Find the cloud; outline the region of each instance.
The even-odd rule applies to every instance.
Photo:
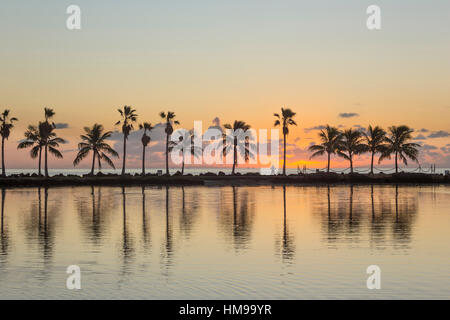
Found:
[[[310,153],[308,150],[308,147],[303,148],[294,144],[287,144],[287,148],[286,153],[288,158],[294,160],[302,160],[309,159]],[[282,148],[280,145],[280,158],[281,160],[282,152]]]
[[[157,123],[153,128],[150,133],[147,133],[150,137],[152,141],[165,141],[165,124],[161,123]],[[141,137],[143,133],[143,130],[135,130],[130,133],[128,137],[128,140],[137,140],[140,142]],[[122,142],[123,140],[123,136],[122,132],[116,130],[112,134],[108,140],[113,141],[118,141]]]
[[[77,149],[64,149],[66,150],[61,150],[61,153],[67,153],[76,152],[79,150]]]
[[[449,137],[450,135],[450,133],[449,132],[440,130],[441,131],[434,132],[429,135],[428,134],[428,138],[438,138]]]
[[[423,140],[427,139],[424,135],[420,134],[419,135],[413,138],[413,140]]]
[[[357,117],[360,115],[357,113],[351,113],[343,112],[345,113],[340,113],[338,116],[342,118],[348,118]]]
[[[327,127],[323,125],[319,125],[317,126],[310,127],[308,128],[304,128],[304,132],[308,132],[316,130],[322,130],[326,128]]]
[[[55,125],[55,129],[64,129],[69,128],[69,124],[67,123],[56,123]]]
[[[425,151],[436,150],[439,148],[433,145],[424,144],[421,148]]]
[[[361,132],[366,133],[367,133],[367,129],[363,126],[358,124],[356,124],[352,126],[352,128]]]
[[[442,152],[446,153],[450,153],[450,149],[449,145],[447,145],[445,146],[440,148]]]
[[[429,130],[424,128],[421,129],[417,131],[423,133],[425,133],[429,132]]]

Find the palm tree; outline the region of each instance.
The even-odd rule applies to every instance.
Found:
[[[118,109],[118,113],[119,112],[122,119],[116,122],[115,126],[116,125],[122,124],[122,132],[124,136],[123,139],[123,158],[122,173],[120,174],[124,175],[125,174],[126,164],[126,142],[130,133],[134,128],[133,123],[137,121],[137,117],[136,110],[131,107],[132,106],[128,106],[124,105],[123,109]]]
[[[65,140],[56,136],[56,134],[52,131],[56,128],[54,122],[50,123],[49,121],[55,114],[54,110],[50,108],[44,108],[44,112],[45,120],[44,122],[39,122],[38,128],[42,141],[42,145],[44,149],[44,157],[45,176],[48,177],[48,153],[49,151],[58,158],[62,158],[62,154],[55,148],[59,146],[59,143],[65,143]]]
[[[169,151],[169,144],[170,136],[173,132],[173,124],[179,124],[179,121],[175,120],[173,120],[175,117],[175,113],[170,111],[166,112],[168,113],[162,112],[160,112],[160,117],[166,121],[165,127],[166,139],[166,174],[169,175],[169,165],[168,161]]]
[[[62,144],[67,143],[64,139],[57,136],[55,132],[53,132],[54,126],[49,127],[46,122],[39,122],[39,131],[42,138],[42,142],[45,149],[45,176],[47,177],[49,176],[48,171],[48,159],[47,154],[48,152],[57,158],[63,158],[62,154],[57,148]]]
[[[84,127],[85,134],[80,136],[82,140],[78,145],[78,153],[76,157],[73,162],[74,166],[77,166],[89,153],[91,151],[93,152],[92,165],[90,174],[93,175],[94,174],[95,162],[97,158],[99,170],[101,170],[101,161],[104,161],[115,170],[114,164],[108,155],[112,156],[119,157],[118,153],[108,144],[105,141],[112,135],[111,131],[104,132],[104,127],[100,124],[94,124],[92,128]]]
[[[169,149],[169,151],[172,151],[175,146],[179,146],[179,150],[181,151],[182,157],[182,167],[181,174],[184,175],[185,161],[185,153],[195,157],[196,158],[202,155],[202,147],[196,146],[194,142],[196,138],[196,133],[192,130],[189,131],[184,131],[183,135],[179,137],[179,141],[178,142],[168,143],[170,144]]]
[[[278,113],[274,113],[274,115],[277,119],[274,124],[275,127],[280,126],[282,125],[283,131],[284,144],[283,165],[283,175],[286,175],[286,137],[289,133],[289,125],[293,125],[297,126],[297,124],[293,119],[293,117],[297,114],[287,107],[287,109],[281,108],[281,117]]]
[[[310,158],[323,155],[323,154],[327,153],[328,159],[327,171],[329,174],[330,168],[330,163],[331,155],[337,152],[342,142],[342,134],[337,128],[328,126],[327,124],[326,128],[320,131],[319,136],[321,143],[317,145],[316,144],[309,146],[309,151],[314,152]]]
[[[366,141],[366,144],[367,148],[371,153],[371,169],[370,173],[373,174],[374,161],[374,157],[376,153],[383,153],[385,146],[384,141],[385,143],[386,132],[381,127],[377,126],[373,127],[369,125],[367,132],[364,133],[364,137]]]
[[[2,176],[6,175],[5,169],[4,148],[4,141],[9,138],[10,132],[11,130],[14,126],[13,122],[18,120],[18,119],[14,117],[10,118],[9,117],[10,110],[7,109],[6,108],[0,116],[0,132],[2,139]]]
[[[350,173],[353,173],[353,156],[364,153],[367,149],[366,145],[362,141],[363,136],[362,131],[350,129],[345,130],[342,134],[342,141],[338,150],[338,155],[350,161]]]
[[[150,136],[146,134],[148,130],[149,132],[150,133],[153,129],[151,123],[144,122],[143,124],[139,124],[139,129],[144,130],[141,140],[143,146],[142,163],[142,174],[144,177],[145,173],[145,150],[151,140]]]
[[[408,141],[412,139],[412,135],[413,129],[412,129],[405,125],[399,126],[393,126],[389,127],[389,135],[385,139],[386,145],[382,154],[379,159],[379,164],[384,158],[390,159],[392,154],[395,154],[395,172],[398,173],[398,157],[407,166],[407,158],[412,160],[418,162],[418,158],[419,150],[420,145],[415,143],[409,143]]]
[[[54,110],[50,108],[44,107],[44,112],[45,120],[48,122],[55,114]]]
[[[239,151],[238,148],[238,142],[240,133],[244,133],[248,131],[251,127],[250,125],[242,121],[235,120],[232,127],[230,124],[225,124],[223,128],[233,130],[232,135],[225,134],[224,143],[224,155],[228,154],[232,148],[233,152],[233,160],[232,175],[236,174],[235,173],[235,168],[237,164],[237,160],[238,150],[242,155],[243,153],[246,161],[248,160],[250,155],[251,155],[249,146],[248,145],[248,136],[245,137],[245,143],[242,147],[242,144],[239,144]]]
[[[46,120],[46,122],[40,122],[38,126],[38,130],[42,145],[44,149],[44,153],[45,157],[44,162],[45,176],[47,177],[49,176],[48,171],[48,152],[49,152],[58,158],[63,158],[62,154],[57,149],[60,144],[67,143],[63,138],[58,137],[54,131],[55,128],[53,124],[49,124]]]
[[[30,151],[30,155],[33,160],[39,156],[38,163],[38,175],[41,176],[41,161],[42,147],[43,145],[41,136],[37,127],[35,126],[29,125],[27,130],[24,132],[25,139],[18,144],[17,149],[22,149],[32,147]]]

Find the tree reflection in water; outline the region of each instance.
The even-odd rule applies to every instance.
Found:
[[[85,233],[86,237],[94,246],[98,247],[102,245],[103,239],[108,230],[108,219],[114,206],[113,202],[114,198],[114,194],[106,193],[106,199],[103,197],[105,196],[102,192],[102,187],[98,187],[90,186],[90,200],[83,192],[83,195],[78,195],[75,199],[75,205],[79,216],[81,229]]]
[[[180,230],[181,232],[187,240],[190,239],[197,216],[197,212],[199,209],[200,204],[200,200],[197,192],[189,192],[186,197],[185,187],[181,185],[182,201],[180,220]]]
[[[42,255],[42,261],[44,266],[41,270],[40,274],[45,278],[49,276],[49,273],[52,267],[52,261],[55,242],[55,231],[57,227],[58,217],[61,211],[62,198],[55,189],[50,189],[47,187],[39,187],[31,191],[31,193],[37,192],[36,201],[31,201],[31,206],[30,210],[26,210],[24,216],[23,227],[25,234],[25,239],[28,244],[32,246],[37,245],[39,254]],[[51,190],[55,190],[54,194]]]
[[[170,197],[169,186],[165,186],[165,237],[163,241],[161,257],[161,263],[163,267],[163,273],[166,277],[169,276],[169,271],[173,263],[173,233],[171,221],[172,218],[170,212]]]
[[[4,264],[6,264],[10,246],[9,241],[8,231],[6,226],[5,217],[5,204],[6,192],[5,188],[1,188],[1,212],[0,233],[0,270]]]
[[[227,242],[234,247],[234,249],[238,251],[247,248],[251,235],[255,212],[254,191],[247,188],[242,188],[242,192],[238,186],[231,186],[231,200],[229,191],[224,188],[222,190],[222,198],[220,202],[219,223],[219,227]]]
[[[295,253],[295,241],[293,235],[289,231],[287,219],[286,193],[286,185],[283,185],[282,189],[283,193],[283,227],[281,241],[277,237],[276,244],[277,248],[281,248],[281,257],[284,262],[290,262],[294,259]]]
[[[122,227],[122,250],[123,268],[122,270],[124,274],[128,273],[127,266],[132,260],[134,256],[134,246],[133,239],[129,232],[127,224],[127,212],[126,191],[124,186],[121,187],[122,193],[121,191],[122,197],[122,210],[123,214]]]
[[[146,252],[148,252],[151,248],[151,242],[150,231],[149,222],[150,216],[147,212],[146,207],[146,201],[145,186],[141,186],[142,192],[142,231],[143,245]]]
[[[359,243],[365,235],[361,230],[367,230],[364,228],[360,228],[361,224],[368,224],[370,244],[379,249],[383,249],[391,239],[394,247],[403,249],[408,248],[411,241],[412,226],[415,220],[417,212],[417,197],[410,193],[405,186],[402,194],[398,185],[386,187],[362,186],[355,187],[351,185],[348,192],[348,206],[341,200],[344,196],[340,194],[345,187],[333,187],[327,186],[327,208],[323,212],[321,206],[314,206],[314,213],[322,215],[323,229],[326,234],[326,240],[329,245],[335,245],[341,242],[347,242]],[[332,201],[333,193],[333,189],[339,201]],[[388,228],[392,230],[392,240],[386,232]],[[355,204],[355,193],[357,193],[357,200]],[[348,218],[344,219],[347,212]],[[391,216],[391,220],[386,218]],[[390,199],[393,198],[393,204]]]

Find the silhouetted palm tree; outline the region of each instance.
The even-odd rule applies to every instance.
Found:
[[[49,122],[49,121],[55,114],[54,110],[50,108],[46,108],[45,106],[44,111],[45,121],[48,122]]]
[[[274,126],[282,126],[283,132],[284,143],[283,164],[283,175],[286,175],[286,138],[289,133],[289,125],[295,125],[296,127],[297,123],[293,120],[293,117],[297,114],[287,107],[287,109],[281,108],[281,117],[278,113],[274,113],[274,116],[278,118],[279,119],[275,120]]]
[[[39,132],[44,132],[43,136],[44,136],[43,142],[45,153],[45,176],[47,177],[49,176],[48,171],[48,158],[47,154],[48,152],[57,158],[63,158],[62,154],[57,148],[62,144],[67,143],[64,139],[57,136],[54,131],[53,133],[54,127],[49,127],[46,122],[42,123],[42,121],[39,125],[40,127]]]
[[[107,143],[105,141],[112,135],[111,131],[104,132],[104,127],[100,124],[94,124],[92,128],[84,127],[85,134],[80,136],[83,142],[78,143],[78,153],[76,157],[73,162],[73,165],[76,166],[85,158],[86,158],[91,150],[93,153],[91,175],[95,174],[94,173],[95,165],[95,161],[97,158],[99,170],[101,170],[101,162],[102,160],[115,169],[114,164],[108,155],[112,156],[119,157],[118,153]]]
[[[43,142],[42,143],[42,138],[37,127],[35,126],[29,125],[27,130],[24,132],[25,139],[18,144],[17,149],[22,149],[32,147],[30,151],[30,155],[33,160],[39,156],[38,161],[38,173],[41,177],[41,158]]]
[[[385,142],[386,132],[381,127],[377,126],[373,127],[369,125],[367,132],[363,133],[366,141],[367,150],[371,152],[371,169],[370,173],[373,174],[373,169],[374,157],[376,153],[382,153],[386,147],[384,143]]]
[[[13,122],[18,120],[17,118],[13,117],[9,117],[10,110],[7,109],[6,108],[0,116],[0,132],[2,139],[2,176],[6,176],[5,167],[4,146],[4,141],[9,138],[10,132],[11,130],[14,126]]]
[[[170,111],[166,112],[168,113],[162,112],[159,113],[160,117],[166,121],[165,127],[166,139],[166,174],[169,175],[169,163],[168,159],[169,155],[169,145],[170,135],[172,134],[174,130],[173,128],[173,124],[179,124],[179,121],[175,120],[173,120],[175,117],[175,113]]]
[[[361,131],[350,128],[344,131],[342,135],[342,141],[338,150],[338,155],[350,161],[350,173],[353,173],[353,156],[356,155],[361,154],[367,151],[367,146],[363,143],[362,139],[363,135]]]
[[[178,147],[182,155],[182,167],[181,174],[184,175],[185,161],[185,153],[196,158],[202,155],[202,147],[196,146],[194,142],[196,138],[196,133],[192,130],[188,131],[184,131],[180,137],[178,142],[169,142],[169,151],[172,151],[175,146],[179,146]]]
[[[238,152],[244,155],[245,161],[248,161],[249,157],[251,153],[248,143],[248,136],[242,136],[252,127],[243,121],[235,120],[232,127],[230,124],[225,124],[223,128],[232,130],[234,131],[230,134],[225,133],[224,144],[224,155],[228,154],[233,149],[233,161],[232,174],[235,174],[235,168],[237,164],[237,160]],[[238,144],[239,140],[243,140],[241,139],[244,138],[244,144],[240,143]]]
[[[65,143],[66,141],[64,139],[57,137],[56,133],[53,132],[56,127],[54,123],[50,123],[49,121],[56,113],[50,108],[44,108],[45,121],[39,123],[38,128],[39,134],[41,138],[42,144],[43,149],[44,147],[44,157],[45,155],[44,162],[45,176],[48,177],[48,152],[52,153],[55,157],[59,158],[63,157],[61,153],[56,149],[60,143]]]
[[[122,118],[121,120],[117,121],[115,125],[123,124],[122,125],[122,132],[124,136],[123,139],[123,158],[122,173],[120,174],[124,175],[125,174],[126,164],[126,142],[130,133],[134,128],[133,123],[137,121],[137,116],[136,111],[134,108],[133,110],[131,106],[124,106],[123,109],[117,109],[120,114]]]
[[[342,142],[342,134],[337,128],[327,125],[325,129],[320,131],[319,136],[321,143],[317,145],[316,144],[309,147],[309,151],[314,152],[310,158],[323,155],[326,153],[328,157],[327,172],[331,171],[330,170],[330,163],[331,155],[337,152]]]
[[[382,154],[379,159],[380,163],[384,158],[390,159],[392,154],[396,155],[395,156],[395,170],[398,174],[398,157],[407,166],[407,158],[412,160],[418,162],[418,158],[419,150],[420,145],[415,143],[409,143],[408,141],[412,139],[412,135],[413,129],[412,129],[405,125],[400,126],[393,126],[389,127],[389,135],[385,138],[386,146]]]
[[[150,133],[153,129],[151,123],[144,122],[143,124],[139,124],[139,129],[144,130],[141,140],[143,146],[142,163],[142,175],[145,175],[145,150],[149,143],[150,143],[151,139],[149,135],[147,135],[147,131]]]

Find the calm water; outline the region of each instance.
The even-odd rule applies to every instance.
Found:
[[[450,298],[450,186],[340,186],[228,187],[126,187],[95,187],[7,189],[2,191],[2,204],[0,262],[0,298],[48,298],[67,299],[74,298],[200,299],[247,298],[275,299],[372,298]],[[74,264],[81,267],[81,290],[66,290],[66,267]],[[366,285],[366,267],[373,264],[381,267],[381,290],[367,290]]]

